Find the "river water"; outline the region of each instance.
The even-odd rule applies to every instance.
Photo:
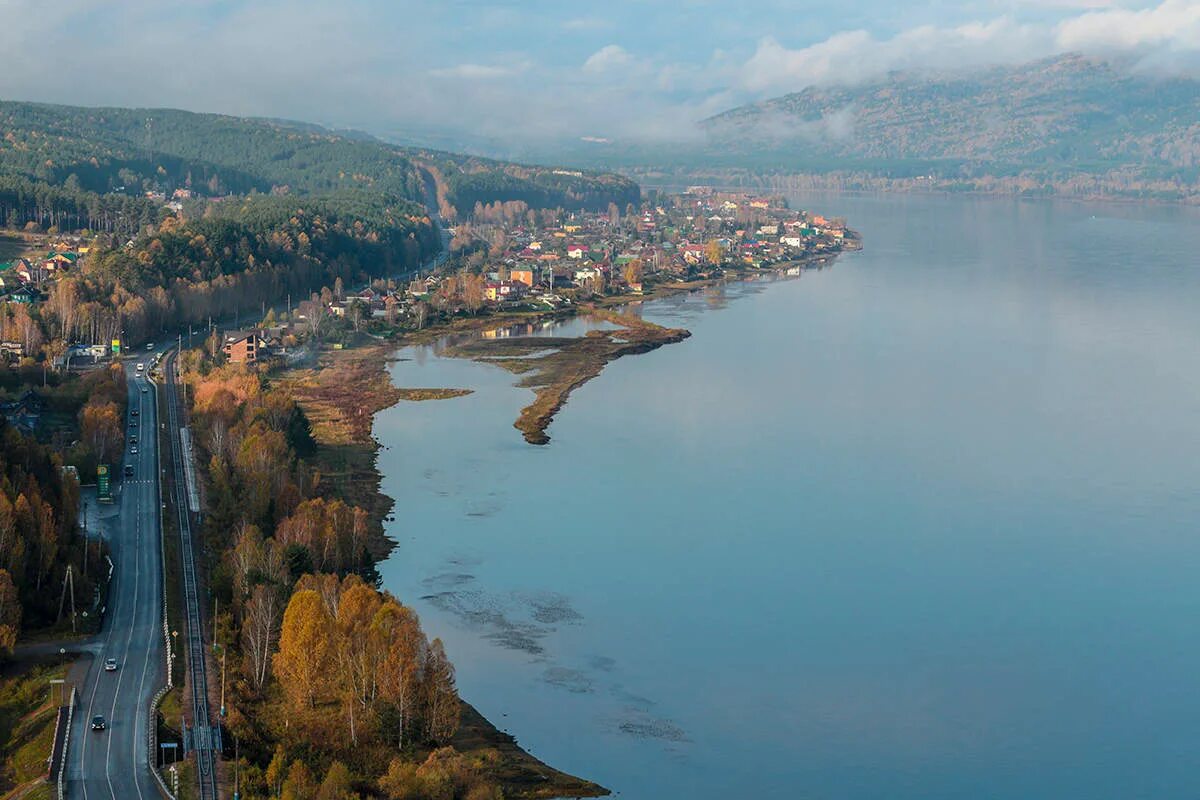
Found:
[[[418,609],[428,631],[444,639],[465,697],[549,764],[602,783],[624,798],[1183,798],[1200,792],[1200,288],[1200,213],[1189,209],[967,198],[810,196],[793,204],[844,217],[864,235],[866,250],[794,280],[743,284],[645,306],[646,318],[693,331],[688,341],[618,361],[572,396],[543,448],[527,445],[511,424],[532,395],[498,367],[438,357],[434,347],[402,351],[392,376],[400,386],[473,388],[459,400],[399,404],[376,418],[385,491],[397,500],[394,556],[381,567],[385,586]]]

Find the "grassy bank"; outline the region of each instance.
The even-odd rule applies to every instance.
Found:
[[[522,409],[514,425],[529,443],[541,445],[550,441],[547,429],[572,392],[598,375],[608,363],[621,357],[648,352],[664,345],[682,341],[691,335],[687,330],[665,328],[635,317],[589,307],[588,312],[621,327],[616,330],[592,331],[586,336],[574,338],[541,338],[475,339],[450,348],[446,355],[471,358],[495,364],[523,377],[517,385],[535,390],[534,401]]]
[[[475,709],[464,701],[460,727],[452,742],[456,750],[489,765],[486,769],[488,776],[502,786],[507,800],[546,800],[563,797],[581,798],[606,796],[611,793],[602,786],[553,769],[521,749],[512,736],[498,730]]]
[[[0,680],[0,792],[2,797],[48,798],[53,795],[52,787],[45,782],[53,740],[61,686],[48,684],[51,679],[64,679],[67,669],[56,656],[46,661],[9,664]]]
[[[21,235],[10,233],[0,233],[0,262],[8,261],[31,254],[37,247],[39,242]]]

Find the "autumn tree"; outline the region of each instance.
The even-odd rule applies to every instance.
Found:
[[[86,443],[94,457],[101,463],[112,463],[119,459],[124,447],[123,425],[121,412],[117,404],[110,401],[85,403],[79,414],[81,439]]]
[[[272,661],[271,656],[276,639],[279,634],[281,600],[277,588],[264,584],[255,586],[249,600],[245,602],[241,627],[242,645],[246,671],[254,692],[261,692],[269,676],[269,667]]]
[[[467,274],[461,275],[461,292],[464,305],[474,314],[483,306],[485,296],[485,286],[486,282],[483,275]]]
[[[17,590],[8,571],[0,568],[0,651],[10,656],[19,634],[22,611]]]
[[[318,786],[310,769],[304,761],[298,759],[291,764],[286,780],[283,783],[280,796],[281,800],[313,800],[317,793]]]
[[[315,795],[315,800],[349,800],[352,789],[352,776],[346,765],[339,761],[334,761],[331,765]]]
[[[329,633],[331,620],[319,595],[315,591],[303,590],[293,594],[284,613],[279,642],[279,649],[272,662],[289,707],[292,711],[302,713],[315,707],[317,699],[325,693],[329,676],[328,672],[329,654],[332,643]]]
[[[265,773],[265,778],[270,795],[273,799],[279,796],[288,770],[288,765],[285,751],[282,744],[278,744],[270,761]]]
[[[722,263],[724,259],[724,248],[719,240],[715,239],[711,239],[706,243],[705,250],[705,255],[707,262],[711,265],[718,265]]]
[[[639,259],[632,259],[624,265],[622,273],[625,283],[630,286],[638,284],[642,281],[643,269],[643,262]]]
[[[446,655],[440,639],[434,639],[430,645],[426,665],[425,688],[425,714],[426,734],[430,741],[437,743],[447,743],[458,729],[461,710],[455,683],[454,669]]]

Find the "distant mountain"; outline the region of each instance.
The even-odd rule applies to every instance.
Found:
[[[1068,54],[1015,67],[997,67],[966,74],[946,75],[895,73],[877,82],[854,87],[814,88],[725,112],[702,123],[708,143],[693,155],[695,165],[747,168],[781,173],[858,174],[864,180],[875,178],[1022,191],[1196,195],[1200,181],[1200,81],[1140,74],[1118,63]]]
[[[1019,65],[939,74],[927,72],[895,72],[869,84],[817,87],[727,111],[699,123],[699,130],[684,128],[675,142],[655,143],[618,140],[565,142],[553,152],[555,161],[623,171],[652,186],[710,182],[759,188],[921,189],[1200,200],[1200,80],[1138,72],[1129,64],[1071,54]]]

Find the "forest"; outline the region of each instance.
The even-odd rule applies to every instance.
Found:
[[[64,604],[63,581],[70,566],[77,610],[85,611],[92,607],[93,588],[99,584],[101,549],[97,544],[85,553],[85,541],[76,522],[80,508],[79,476],[86,475],[94,481],[96,463],[117,463],[124,448],[124,416],[126,397],[123,370],[100,370],[83,378],[31,391],[28,377],[6,367],[0,367],[0,388],[35,396],[46,417],[66,417],[66,433],[46,443],[0,420],[0,658],[9,655],[20,634],[61,624],[69,627],[70,606]]]
[[[491,800],[501,795],[485,775],[486,766],[447,747],[458,726],[460,707],[451,665],[438,639],[428,640],[414,611],[376,587],[375,558],[388,548],[379,524],[366,510],[345,504],[321,473],[316,443],[303,410],[287,391],[236,365],[218,366],[194,349],[182,360],[193,401],[193,426],[207,474],[208,508],[203,535],[215,559],[209,583],[221,611],[216,621],[218,645],[231,659],[228,727],[240,743],[243,796],[296,798],[365,796]]]
[[[636,182],[614,173],[559,169],[502,162],[484,158],[433,151],[416,151],[412,157],[430,176],[436,185],[438,202],[442,215],[448,219],[466,219],[477,204],[522,202],[535,209],[551,209],[600,211],[612,204],[623,206],[641,201],[641,190]]]

